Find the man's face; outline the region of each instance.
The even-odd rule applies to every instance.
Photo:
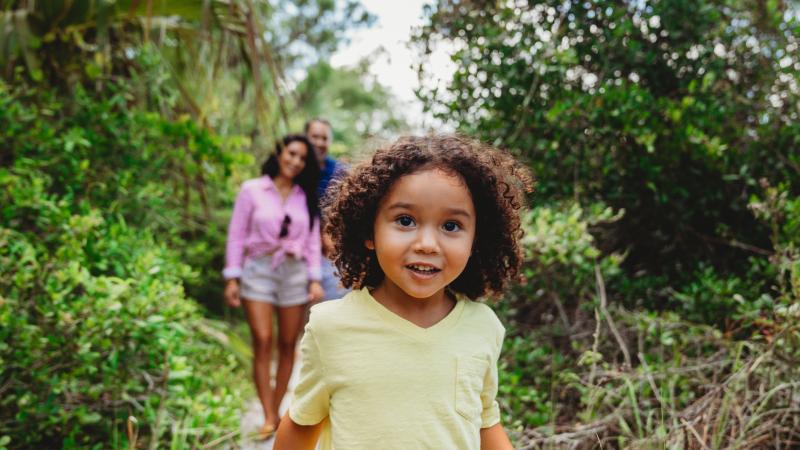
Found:
[[[327,124],[318,121],[314,121],[308,126],[307,137],[317,150],[319,159],[322,159],[326,156],[332,139],[332,130]]]

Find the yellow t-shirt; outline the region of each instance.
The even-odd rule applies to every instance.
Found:
[[[366,289],[349,293],[344,299],[314,305],[301,345],[302,360],[299,380],[289,414],[293,421],[301,425],[314,425],[327,418],[321,438],[321,450],[432,449],[480,450],[480,428],[488,428],[500,422],[499,408],[495,399],[497,391],[497,362],[505,330],[488,305],[461,299],[448,315],[432,327],[422,328],[398,316],[377,302]]]

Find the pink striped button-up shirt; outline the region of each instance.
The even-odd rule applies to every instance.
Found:
[[[313,227],[309,227],[309,218],[304,191],[297,185],[293,186],[285,202],[269,176],[264,176],[244,182],[236,199],[229,226],[226,250],[226,264],[223,274],[226,279],[241,277],[244,260],[266,254],[273,254],[272,265],[275,269],[290,255],[304,260],[308,269],[309,280],[321,280],[321,253],[319,219],[315,218]],[[291,221],[288,227],[288,234],[283,238],[279,238],[281,227],[286,215],[290,217]]]

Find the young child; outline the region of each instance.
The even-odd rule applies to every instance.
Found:
[[[302,363],[295,397],[278,430],[275,449],[313,449],[320,439],[322,449],[512,449],[501,423],[496,396],[498,379],[497,364],[505,329],[488,306],[471,300],[503,289],[506,281],[516,276],[521,262],[519,209],[532,182],[526,170],[510,156],[467,139],[455,136],[403,137],[389,147],[376,152],[372,160],[357,166],[333,188],[327,209],[327,231],[334,241],[333,256],[344,286],[355,289],[340,301],[314,305],[301,345]]]

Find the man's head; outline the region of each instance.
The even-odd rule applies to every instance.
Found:
[[[308,121],[305,125],[304,131],[307,137],[316,148],[320,160],[324,160],[332,140],[332,127],[329,121],[321,118],[315,118]]]

